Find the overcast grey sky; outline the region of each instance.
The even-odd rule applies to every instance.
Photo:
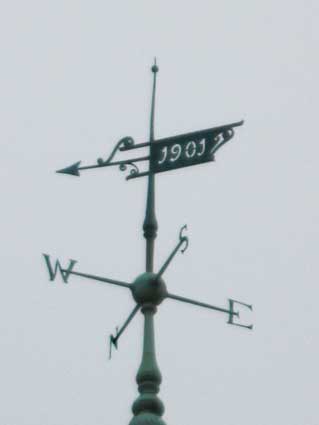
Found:
[[[217,162],[157,176],[157,213],[159,225],[155,262],[159,267],[175,244],[180,226],[188,223],[190,246],[184,256],[179,255],[164,277],[171,292],[223,306],[229,297],[254,304],[254,313],[242,318],[255,324],[254,332],[226,325],[223,315],[167,300],[156,315],[157,358],[164,377],[160,395],[166,406],[165,419],[168,425],[209,423],[223,425],[318,425],[318,356],[319,352],[318,321],[318,135],[318,1],[154,1],[12,0],[1,4],[0,23],[1,64],[0,69],[1,210],[0,365],[0,425],[128,425],[131,405],[138,394],[134,379],[141,357],[142,318],[140,314],[131,324],[111,362],[107,358],[107,336],[124,321],[134,304],[127,290],[73,278],[67,286],[59,280],[50,284],[41,253],[45,252],[66,261],[70,258],[78,260],[77,270],[131,282],[144,269],[144,242],[141,231],[144,211],[146,179],[125,182],[125,176],[115,168],[88,172],[79,179],[55,174],[54,170],[81,160],[88,164],[108,155],[119,138],[129,135],[139,142],[147,141],[151,83],[150,66],[156,54],[159,63],[156,132],[158,138],[245,119],[245,125],[237,130],[235,138],[216,154]]]

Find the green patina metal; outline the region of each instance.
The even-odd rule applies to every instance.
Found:
[[[154,262],[154,248],[158,227],[155,210],[155,175],[150,171],[148,178],[148,184],[146,212],[143,228],[146,241],[146,273],[142,275],[135,280],[132,292],[136,302],[143,306],[141,310],[144,315],[144,340],[142,361],[136,377],[138,388],[140,394],[134,403],[132,409],[134,416],[129,425],[157,424],[164,423],[160,418],[164,412],[164,406],[161,400],[157,396],[162,378],[156,359],[155,350],[154,319],[154,315],[156,312],[156,306],[162,302],[166,295],[166,287],[161,278],[153,274]],[[155,97],[156,93],[156,77],[158,69],[156,61],[152,68],[153,76],[153,86],[150,125],[150,151],[154,142]],[[145,417],[145,413],[153,416],[150,418]],[[149,167],[151,171],[151,161]]]
[[[132,282],[125,282],[95,275],[74,271],[76,260],[70,260],[68,267],[62,267],[58,259],[53,266],[49,254],[43,254],[48,271],[50,280],[54,281],[59,273],[64,283],[68,282],[69,277],[73,275],[130,289],[135,303],[134,308],[120,329],[116,328],[116,334],[110,336],[110,358],[112,353],[112,347],[117,349],[119,339],[139,310],[144,315],[144,334],[142,359],[136,378],[139,394],[132,407],[133,417],[129,425],[165,425],[162,416],[164,412],[164,406],[158,395],[162,378],[156,359],[155,344],[154,319],[158,307],[164,300],[169,299],[205,308],[226,314],[228,318],[228,324],[239,326],[252,329],[252,325],[244,325],[235,321],[239,319],[239,312],[235,310],[235,305],[241,305],[252,310],[252,305],[229,299],[227,308],[212,305],[169,293],[163,279],[163,275],[175,256],[179,251],[184,253],[189,243],[188,238],[185,234],[186,224],[181,228],[177,244],[158,272],[154,272],[154,251],[158,228],[155,209],[155,174],[194,165],[202,164],[214,161],[214,155],[220,147],[232,138],[234,134],[234,128],[242,125],[243,121],[159,140],[155,140],[154,130],[155,110],[156,82],[158,67],[156,61],[151,69],[153,74],[153,86],[150,119],[150,134],[148,143],[136,144],[131,137],[124,137],[116,145],[107,159],[98,158],[96,164],[84,166],[80,166],[81,160],[56,172],[80,177],[80,171],[111,166],[119,166],[121,171],[129,170],[128,180],[138,177],[148,176],[148,183],[145,218],[143,228],[146,245],[145,272],[141,274]],[[117,153],[140,148],[149,148],[149,155],[131,159],[118,161],[113,160]],[[141,173],[135,163],[148,161],[148,170]]]

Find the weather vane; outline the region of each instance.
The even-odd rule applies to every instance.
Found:
[[[169,299],[191,304],[217,311],[226,315],[228,324],[239,326],[252,330],[253,325],[245,325],[238,322],[240,312],[235,309],[235,305],[240,305],[252,310],[252,306],[229,298],[227,307],[220,307],[173,294],[169,292],[163,279],[163,275],[175,256],[180,250],[183,254],[188,246],[188,238],[185,234],[187,228],[186,224],[181,228],[177,244],[163,265],[158,271],[154,271],[154,247],[158,227],[155,211],[155,174],[168,171],[213,161],[216,151],[234,136],[234,128],[242,125],[243,121],[162,139],[155,139],[154,130],[156,79],[159,70],[155,60],[154,64],[151,69],[153,74],[153,84],[150,119],[150,131],[149,142],[136,144],[132,137],[125,137],[118,142],[109,157],[105,160],[98,158],[96,164],[81,166],[81,161],[56,172],[76,176],[80,176],[80,171],[111,166],[119,166],[121,171],[129,170],[126,180],[147,176],[148,182],[145,219],[143,225],[144,236],[146,240],[146,271],[138,276],[133,282],[124,282],[81,272],[73,270],[77,261],[70,259],[67,267],[63,267],[58,259],[52,264],[49,254],[43,254],[51,282],[60,274],[64,283],[68,283],[70,275],[74,275],[106,283],[124,287],[130,290],[136,305],[121,328],[116,328],[116,334],[110,336],[110,358],[112,353],[112,347],[118,348],[118,341],[123,333],[139,310],[144,314],[144,335],[142,361],[136,376],[139,395],[133,404],[132,409],[134,415],[129,425],[166,425],[162,418],[164,411],[164,405],[157,395],[162,379],[160,371],[156,361],[154,327],[154,316],[158,307],[164,300]],[[148,147],[149,155],[125,160],[114,161],[116,153]],[[147,161],[148,167],[145,171],[140,171],[136,163]]]

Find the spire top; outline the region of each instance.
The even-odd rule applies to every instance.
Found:
[[[151,69],[153,73],[157,73],[159,70],[158,66],[157,65],[157,61],[155,56],[154,58],[154,63]]]
[[[156,86],[156,75],[159,70],[158,66],[157,65],[156,58],[155,56],[153,67],[152,65],[151,70],[153,74],[153,82],[152,101],[151,108],[150,127],[150,142],[154,140],[154,128],[155,110],[155,106]]]

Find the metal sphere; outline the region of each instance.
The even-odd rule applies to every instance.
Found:
[[[161,277],[158,278],[155,273],[145,272],[137,277],[133,283],[132,288],[132,294],[135,301],[140,305],[147,304],[159,305],[163,301],[167,294],[166,285]]]
[[[155,64],[154,64],[151,69],[153,73],[155,73],[159,71],[159,67]]]

